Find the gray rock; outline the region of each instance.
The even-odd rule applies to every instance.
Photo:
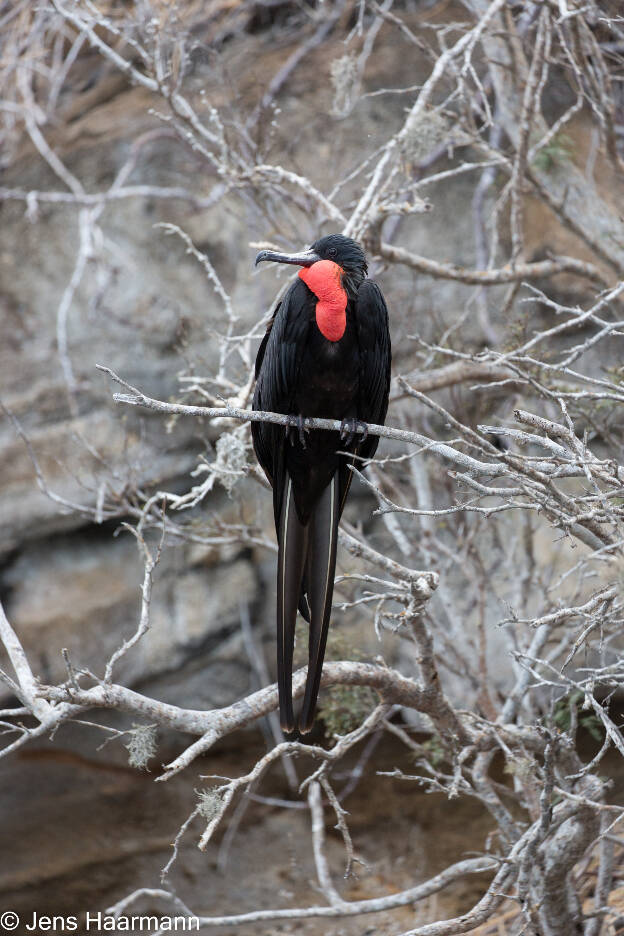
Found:
[[[143,565],[133,538],[125,533],[114,539],[106,526],[102,538],[86,533],[58,536],[30,548],[5,567],[0,581],[7,595],[6,608],[35,672],[44,682],[55,683],[64,680],[67,674],[61,651],[66,647],[76,671],[84,667],[100,677],[111,654],[135,633],[139,622]],[[258,596],[257,575],[250,561],[242,558],[227,563],[188,567],[183,547],[166,548],[155,571],[149,631],[116,665],[113,678],[131,686],[166,674],[169,691],[177,684],[176,697],[178,704],[196,707],[232,703],[248,685],[244,652],[225,649],[232,634],[239,629],[240,604],[253,605]],[[211,691],[212,679],[202,680],[201,703],[184,667],[188,664],[196,669],[199,661],[211,661],[220,673]],[[227,661],[231,671],[227,679],[221,674],[222,661]],[[225,648],[214,654],[224,640]]]

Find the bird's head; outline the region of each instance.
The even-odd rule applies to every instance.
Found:
[[[330,234],[316,241],[311,248],[321,259],[335,262],[349,275],[355,275],[364,278],[367,272],[367,264],[364,252],[359,243],[352,239],[340,234]]]
[[[256,266],[263,261],[271,261],[308,267],[322,260],[328,260],[338,265],[349,279],[360,281],[367,275],[367,264],[364,252],[359,243],[341,234],[330,234],[315,241],[308,250],[290,254],[264,250],[259,252],[255,261]]]

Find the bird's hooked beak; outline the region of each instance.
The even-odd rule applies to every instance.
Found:
[[[264,261],[270,261],[282,263],[298,265],[308,267],[322,259],[313,249],[307,249],[309,250],[291,254],[276,252],[268,250],[263,250],[258,253],[255,260],[255,266]]]

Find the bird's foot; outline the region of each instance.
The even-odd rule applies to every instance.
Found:
[[[297,416],[289,416],[289,422],[286,428],[286,434],[291,445],[294,445],[296,437],[299,441],[299,442],[304,450],[306,447],[305,433],[310,431],[309,427],[306,424],[306,419],[300,414]]]
[[[346,418],[341,421],[340,432],[340,438],[348,447],[352,443],[356,435],[361,435],[360,441],[364,442],[368,435],[368,424],[354,418]]]

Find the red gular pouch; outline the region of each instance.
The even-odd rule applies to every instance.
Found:
[[[339,341],[344,334],[346,327],[346,317],[347,295],[342,285],[342,268],[334,262],[329,260],[320,260],[308,267],[301,269],[298,275],[318,299],[316,306],[316,322],[319,329],[325,338],[333,342]]]

